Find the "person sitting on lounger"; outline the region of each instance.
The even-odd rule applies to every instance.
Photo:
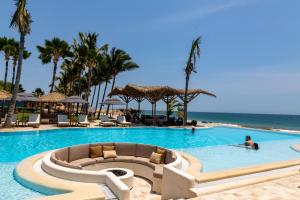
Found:
[[[250,147],[256,150],[258,150],[259,149],[258,144],[254,142],[251,138],[252,137],[248,135],[247,137],[246,135],[245,144],[244,142],[245,146],[246,146]]]

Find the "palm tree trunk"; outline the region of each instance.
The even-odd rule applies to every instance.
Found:
[[[188,101],[187,96],[189,81],[189,74],[187,74],[186,77],[185,89],[184,100],[184,115],[183,126],[186,126],[187,122],[187,103],[188,105],[187,99]]]
[[[107,80],[105,83],[105,86],[102,98],[102,103],[104,100],[105,96],[108,82]],[[103,104],[102,105],[101,103],[100,108],[98,115],[98,120],[100,118],[100,114],[102,110]]]
[[[12,117],[14,113],[16,104],[16,99],[19,87],[21,77],[22,69],[23,54],[24,48],[25,39],[25,35],[24,33],[20,33],[19,53],[18,62],[18,66],[17,70],[15,86],[13,92],[12,97],[9,108],[6,120],[4,126],[5,127],[11,127]]]
[[[88,83],[86,97],[86,101],[88,101],[90,94],[91,81],[92,73],[91,68],[89,68],[88,73]]]
[[[51,94],[53,91],[53,90],[55,82],[56,75],[57,67],[58,62],[56,61],[54,61],[54,65],[52,79],[51,87],[50,92]]]
[[[6,90],[7,79],[8,73],[8,67],[9,59],[6,59],[5,66],[5,71],[4,84],[4,90]]]
[[[94,86],[93,94],[91,104],[91,108],[93,106],[95,94],[96,92],[96,86]]]
[[[98,106],[100,94],[101,85],[101,81],[98,86],[97,98],[96,102],[95,111],[95,115],[96,117],[96,113]],[[95,87],[96,89],[96,86]]]
[[[12,82],[11,92],[13,92],[15,79],[15,72],[16,64],[18,63],[14,62],[13,65],[12,77],[12,81],[11,84]]]
[[[114,75],[113,78],[112,86],[111,89],[111,93],[113,91],[115,83],[116,75]],[[109,104],[107,107],[106,115],[108,115],[109,110],[110,106]],[[110,97],[111,99],[111,96]]]

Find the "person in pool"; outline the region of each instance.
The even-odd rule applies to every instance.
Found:
[[[247,135],[245,141],[244,145],[252,148],[256,150],[258,150],[259,149],[258,144],[254,142],[251,138],[251,136]]]

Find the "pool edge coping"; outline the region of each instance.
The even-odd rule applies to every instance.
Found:
[[[17,176],[30,185],[32,184],[36,186],[55,191],[65,192],[64,193],[36,198],[39,200],[66,200],[70,199],[85,200],[105,200],[105,194],[100,190],[98,185],[94,183],[80,183],[72,182],[44,176],[40,174],[33,170],[33,166],[38,160],[43,159],[41,158],[50,151],[44,152],[27,158],[19,163],[15,170]],[[41,192],[43,191],[38,191]]]

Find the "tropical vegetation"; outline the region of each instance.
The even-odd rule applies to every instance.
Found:
[[[32,21],[31,19],[31,15],[30,14],[26,8],[26,0],[17,0],[15,6],[16,4],[16,10],[12,17],[11,24],[10,22],[10,27],[13,27],[17,29],[19,33],[20,36],[19,47],[18,65],[17,69],[16,78],[12,95],[12,98],[10,103],[8,112],[4,127],[11,127],[11,123],[13,114],[14,114],[16,103],[16,99],[20,82],[22,70],[23,55],[25,46],[25,37],[30,33],[31,29],[30,25]]]
[[[190,48],[188,59],[185,68],[185,85],[184,102],[184,118],[183,125],[185,126],[187,123],[187,115],[188,93],[189,83],[190,77],[192,73],[197,73],[196,68],[196,62],[199,57],[200,59],[200,49],[201,37],[198,37],[192,41],[191,50]]]

